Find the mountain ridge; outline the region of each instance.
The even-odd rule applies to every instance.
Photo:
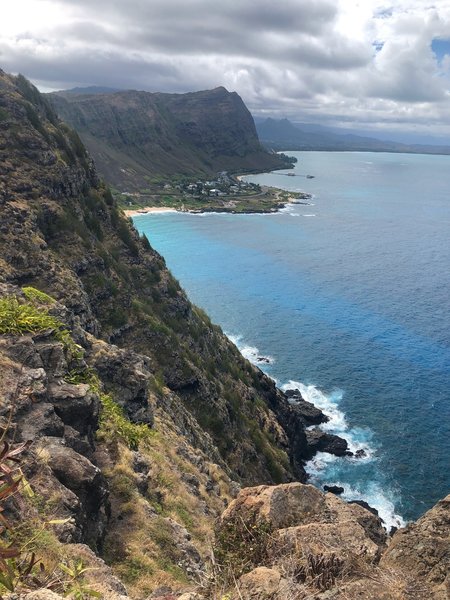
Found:
[[[327,127],[294,123],[287,119],[276,120],[268,117],[265,121],[256,120],[256,128],[261,142],[269,148],[277,150],[313,150],[336,151],[400,152],[409,153],[442,154],[446,155],[450,154],[450,145],[408,144],[348,133],[339,133]]]
[[[211,90],[179,94],[153,93],[141,91],[122,91],[105,94],[52,93],[47,96],[54,109],[63,120],[76,130],[92,155],[102,176],[110,183],[122,191],[146,189],[156,177],[182,175],[212,177],[221,171],[241,171],[268,170],[285,167],[287,162],[263,148],[259,142],[253,120],[246,106],[236,92],[229,92],[221,86]]]

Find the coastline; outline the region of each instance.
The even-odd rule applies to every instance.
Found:
[[[140,209],[127,209],[123,210],[126,217],[132,217],[137,216],[142,214],[153,213],[176,212],[184,212],[182,211],[168,207],[157,207],[147,206],[149,207],[144,207]]]
[[[205,207],[193,208],[178,208],[166,206],[144,206],[141,208],[127,209],[123,209],[125,216],[129,218],[145,214],[174,212],[196,214],[203,214],[213,212],[219,213],[242,214],[274,214],[279,212],[291,204],[310,205],[307,201],[313,198],[311,194],[304,192],[296,192],[295,195],[286,195],[286,190],[276,189],[273,202],[268,206],[259,207],[258,205],[247,207],[241,210],[237,207],[238,200],[230,200],[225,204]]]

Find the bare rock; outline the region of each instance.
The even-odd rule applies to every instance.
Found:
[[[332,493],[336,495],[339,495],[343,493],[344,492],[344,488],[340,486],[334,485],[324,485],[323,487],[324,491]]]
[[[20,422],[20,435],[23,441],[36,439],[43,436],[62,437],[64,433],[64,423],[56,413],[52,404],[46,403],[38,403],[31,406],[31,408],[23,417]]]
[[[306,430],[306,435],[308,447],[309,455],[311,458],[317,451],[326,452],[338,456],[344,456],[349,454],[347,441],[341,437],[321,431],[320,429],[313,429],[311,430]]]
[[[49,396],[49,400],[53,405],[57,414],[66,425],[68,425],[93,442],[93,435],[98,426],[99,408],[99,399],[97,395],[91,391],[90,386],[86,384],[73,385],[67,383],[49,384],[48,392]]]
[[[350,570],[357,559],[372,563],[376,561],[379,555],[379,548],[366,534],[365,530],[357,523],[350,521],[341,521],[334,523],[315,523],[279,530],[274,538],[272,552],[276,555],[281,549],[284,554],[292,554],[300,551],[303,559],[311,555],[316,557],[320,556],[334,555],[340,563],[342,570]]]
[[[258,567],[240,578],[238,583],[240,596],[250,600],[250,599],[259,600],[270,600],[278,591],[280,586],[281,576],[280,572],[276,569],[264,567]]]
[[[102,472],[86,458],[63,444],[62,440],[55,438],[42,438],[41,446],[47,457],[52,472],[61,484],[76,495],[82,507],[81,511],[74,515],[82,532],[83,540],[95,546],[101,545],[109,515],[108,487]]]
[[[414,574],[414,578],[430,586],[431,593],[430,598],[443,599],[450,597],[450,495],[438,503],[415,523],[411,524],[395,533],[388,548],[381,559],[381,566],[399,570],[406,575]]]
[[[221,518],[223,524],[231,519],[242,518],[238,515],[256,511],[260,520],[268,523],[275,529],[279,529],[313,521],[326,511],[325,496],[315,487],[298,483],[291,483],[277,486],[262,486],[251,488],[244,488],[237,497],[224,512]]]

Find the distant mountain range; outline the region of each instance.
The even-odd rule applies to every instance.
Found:
[[[296,124],[286,119],[277,120],[270,118],[263,120],[255,119],[256,127],[260,141],[267,147],[274,150],[313,150],[346,151],[397,152],[434,154],[450,154],[450,145],[409,144],[357,135],[350,133],[337,133],[334,129],[318,125],[306,124]]]
[[[179,175],[212,177],[220,171],[242,172],[270,170],[290,166],[280,156],[269,152],[260,144],[251,114],[238,94],[221,87],[211,90],[182,94],[153,93],[137,91],[116,91],[105,88],[80,88],[46,95],[59,117],[76,130],[93,157],[99,171],[106,181],[122,191],[146,189],[157,178]]]

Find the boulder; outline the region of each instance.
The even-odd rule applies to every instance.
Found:
[[[344,488],[340,486],[334,485],[324,485],[323,487],[324,491],[338,495],[342,494],[344,492]]]
[[[350,571],[357,558],[372,563],[379,557],[379,547],[368,537],[364,528],[357,523],[349,520],[339,520],[334,523],[312,523],[279,530],[272,541],[274,557],[281,549],[284,554],[291,555],[298,552],[300,563],[307,559],[309,555],[317,557],[334,555],[338,560],[342,570]]]
[[[48,388],[48,394],[49,400],[54,407],[56,413],[64,423],[79,432],[80,436],[86,436],[93,444],[93,436],[98,426],[99,410],[99,399],[97,394],[92,392],[88,384],[83,384],[75,385],[63,382],[51,383]]]
[[[252,488],[244,488],[236,499],[232,501],[221,517],[221,521],[224,525],[228,521],[242,518],[247,514],[256,514],[256,521],[268,523],[275,530],[313,521],[320,517],[326,510],[325,495],[313,486],[296,483],[290,483],[277,486],[260,486]]]
[[[305,426],[316,425],[327,422],[329,419],[320,409],[310,402],[303,399],[299,390],[295,389],[289,389],[283,392],[295,411],[299,414],[303,421]]]
[[[443,599],[450,598],[450,494],[420,518],[417,522],[397,531],[393,536],[391,541],[381,560],[381,566],[401,571],[407,578],[413,574],[415,579],[430,587],[430,598]]]
[[[40,448],[47,458],[51,470],[58,481],[78,498],[82,509],[74,516],[82,533],[82,540],[96,546],[101,545],[105,531],[109,513],[108,488],[106,481],[101,471],[86,458],[65,445],[62,439],[46,437],[40,439]]]
[[[345,456],[351,454],[348,450],[348,445],[346,440],[336,435],[327,433],[319,429],[314,429],[310,430],[306,430],[306,436],[308,447],[308,451],[311,458],[316,453],[320,451],[329,453],[338,456]]]
[[[239,593],[239,597],[249,599],[262,600],[271,599],[278,591],[280,586],[281,576],[280,572],[274,568],[258,567],[250,572],[241,576],[238,583]]]
[[[20,436],[23,441],[34,440],[43,436],[62,437],[64,433],[64,423],[56,413],[52,404],[43,402],[32,405],[29,411],[25,413],[20,421]]]

